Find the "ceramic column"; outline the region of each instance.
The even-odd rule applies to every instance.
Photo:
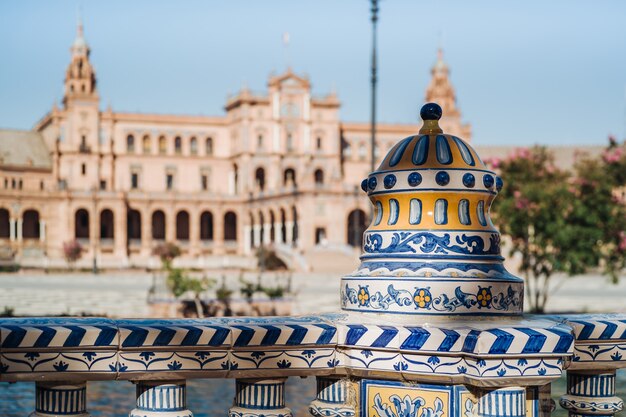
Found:
[[[236,384],[236,392],[234,406],[229,409],[229,417],[292,417],[291,410],[285,407],[285,396],[284,387],[286,378],[278,378],[276,379],[237,379]]]
[[[608,416],[612,416],[623,409],[623,402],[620,398],[615,396],[615,370],[600,370],[596,371],[568,371],[567,376],[567,394],[560,398],[560,405],[564,408],[568,410],[570,417],[580,417],[593,415]]]
[[[51,382],[36,382],[36,389],[35,410],[29,417],[49,417],[63,415],[75,417],[88,417],[90,416],[86,409],[86,382],[77,383]]]
[[[193,417],[193,413],[186,408],[186,384],[184,380],[177,380],[173,381],[142,381],[136,384],[136,408],[130,412],[129,417]]]
[[[504,388],[484,391],[480,392],[478,400],[478,406],[477,417],[526,417],[526,390],[521,387],[508,387]]]
[[[335,378],[321,377],[317,377],[317,395],[315,400],[310,404],[309,409],[310,414],[316,417],[325,417],[329,416],[346,417],[351,417],[355,416],[355,407],[349,403],[349,381]]]

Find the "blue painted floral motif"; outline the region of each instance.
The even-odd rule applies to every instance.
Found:
[[[492,301],[493,295],[492,297],[491,286],[487,287],[483,287],[479,286],[479,288],[478,292],[476,296],[478,308],[491,308]]]
[[[440,398],[436,398],[434,402],[434,407],[424,407],[426,401],[421,397],[412,398],[409,394],[402,398],[395,394],[389,397],[391,405],[383,402],[379,392],[374,396],[374,403],[373,407],[380,417],[441,417],[443,414],[443,402]]]
[[[56,371],[59,372],[67,371],[69,364],[62,361],[57,362],[59,363],[54,363],[53,366]]]
[[[283,369],[285,369],[291,367],[291,362],[286,360],[287,359],[283,359],[283,360],[277,362],[277,364],[278,368]]]
[[[413,301],[415,304],[416,308],[422,308],[429,309],[432,302],[432,295],[429,288],[417,288],[413,296]]]
[[[451,238],[449,233],[438,235],[428,232],[396,232],[392,234],[390,245],[384,248],[382,247],[383,239],[379,233],[370,233],[366,234],[366,241],[364,245],[365,252],[370,253],[393,253],[404,252],[417,253],[418,249],[424,253],[447,254],[451,253],[455,254],[474,255],[500,255],[500,238],[498,234],[494,233],[490,235],[489,249],[485,249],[485,240],[480,236],[475,236],[463,234],[456,237],[456,245],[451,243]]]
[[[315,356],[316,351],[314,350],[304,350],[302,353],[303,356],[305,356],[310,359],[314,354]]]
[[[414,306],[416,310],[423,308],[427,310],[432,309],[442,312],[454,312],[461,309],[470,310],[475,307],[492,309],[500,311],[508,311],[512,306],[516,307],[522,304],[522,297],[521,292],[514,289],[510,286],[507,287],[506,294],[500,293],[494,296],[491,291],[491,287],[484,288],[479,286],[478,293],[472,293],[464,292],[459,285],[455,288],[453,296],[447,294],[433,295],[429,288],[421,288],[412,293],[407,290],[395,288],[393,284],[388,285],[385,292],[377,291],[371,295],[367,286],[360,286],[358,291],[359,297],[357,297],[357,290],[346,284],[341,297],[344,306],[355,305],[383,311],[389,310],[391,305],[396,305],[400,307]],[[424,307],[420,307],[416,299],[416,295],[421,297],[420,290],[427,290],[431,301],[427,301],[426,291],[420,301],[424,301]]]
[[[408,370],[408,364],[402,361],[401,361],[397,363],[393,365],[393,366],[396,371],[404,371]]]
[[[358,302],[359,306],[369,306],[370,302],[370,296],[369,292],[368,287],[367,285],[363,286],[359,286],[358,295],[357,294]]]

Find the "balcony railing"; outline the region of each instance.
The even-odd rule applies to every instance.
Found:
[[[548,317],[544,329],[508,328],[501,323],[485,324],[466,322],[408,326],[382,323],[378,326],[355,323],[346,313],[299,317],[185,319],[175,320],[115,320],[91,318],[37,318],[0,320],[1,350],[0,381],[35,381],[36,387],[36,415],[86,412],[86,382],[98,380],[137,381],[137,409],[130,414],[158,416],[174,408],[181,415],[192,415],[186,409],[185,380],[191,378],[237,378],[235,400],[229,415],[290,415],[283,395],[286,377],[314,375],[318,380],[318,397],[312,400],[310,411],[315,416],[354,416],[365,405],[367,390],[375,385],[377,377],[398,393],[427,388],[419,383],[428,382],[428,389],[450,394],[433,403],[451,417],[466,417],[470,411],[476,415],[515,415],[506,412],[509,402],[500,403],[500,412],[491,411],[495,401],[512,401],[526,414],[525,407],[529,405],[545,411],[551,408],[538,389],[555,380],[567,367],[569,392],[559,402],[573,415],[611,415],[622,409],[622,400],[615,396],[615,370],[626,366],[626,315],[588,315]],[[373,399],[374,408],[388,409],[389,413],[380,416],[414,416],[397,412],[380,395]],[[509,344],[514,335],[526,335],[525,343]],[[263,414],[263,410],[272,410],[272,414]]]

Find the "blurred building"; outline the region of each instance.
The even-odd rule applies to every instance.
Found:
[[[35,266],[62,265],[64,243],[76,238],[86,250],[84,262],[95,260],[100,266],[148,266],[154,246],[165,240],[178,243],[189,266],[234,266],[249,262],[256,246],[270,245],[292,262],[306,264],[306,257],[317,251],[350,252],[350,247],[359,247],[369,213],[369,203],[360,192],[360,183],[370,170],[370,122],[350,123],[339,120],[340,99],[333,93],[320,97],[312,96],[310,80],[289,70],[269,78],[266,91],[257,93],[245,88],[227,99],[223,116],[194,116],[117,112],[109,108],[101,112],[96,73],[90,61],[90,49],[79,25],[65,79],[65,91],[61,107],[55,106],[29,131],[0,130],[0,243],[23,264]],[[425,98],[442,104],[445,116],[442,125],[447,132],[471,139],[470,125],[462,123],[446,65],[440,51]],[[378,124],[376,155],[383,157],[398,140],[419,131],[416,125]]]

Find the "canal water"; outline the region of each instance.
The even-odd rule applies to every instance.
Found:
[[[188,380],[188,408],[193,412],[195,417],[214,417],[227,415],[227,410],[231,406],[235,390],[235,380],[212,379]],[[119,417],[126,416],[134,406],[134,387],[130,382],[120,381],[105,381],[101,382],[90,382],[88,386],[88,408],[91,413],[92,417]],[[27,417],[34,409],[34,383],[21,382],[12,384],[6,383],[0,383],[0,417]],[[309,417],[308,406],[315,396],[315,377],[309,377],[305,379],[297,377],[290,377],[286,385],[286,391],[287,403],[297,417]],[[617,376],[616,388],[618,397],[626,399],[626,370],[619,370]],[[553,385],[553,397],[558,404],[559,397],[565,393],[566,381],[564,376]],[[567,413],[557,405],[557,409],[552,417],[567,417]],[[626,412],[620,412],[617,416],[626,417]]]

